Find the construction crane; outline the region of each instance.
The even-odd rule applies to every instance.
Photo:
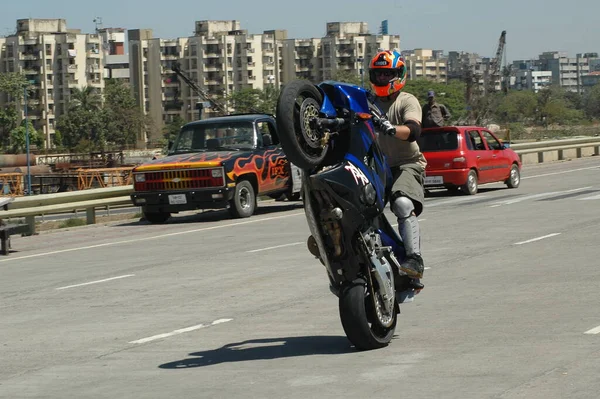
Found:
[[[496,91],[496,82],[501,79],[501,68],[505,45],[506,43],[506,30],[502,31],[499,41],[495,57],[492,59],[489,67],[488,78],[486,84],[486,94],[492,93]],[[501,84],[502,87],[502,81]]]
[[[501,33],[496,52],[495,58],[491,59],[486,72],[484,73],[476,72],[470,64],[468,59],[463,59],[462,66],[463,78],[466,85],[465,99],[469,110],[468,115],[468,119],[469,123],[475,123],[479,124],[485,121],[491,108],[491,99],[490,95],[496,92],[496,83],[502,78],[501,67],[506,41],[506,30]],[[483,79],[483,85],[480,85],[480,79]]]
[[[197,83],[192,80],[186,73],[182,71],[181,66],[179,62],[174,62],[171,68],[175,74],[179,76],[196,94],[201,100],[205,102],[209,102],[212,108],[216,109],[218,113],[223,114],[227,114],[227,108],[222,104],[218,101],[210,97],[208,93],[199,87]],[[204,107],[199,107],[200,115],[202,115],[202,108]]]

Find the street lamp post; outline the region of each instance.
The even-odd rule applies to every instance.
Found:
[[[27,85],[24,88],[24,116],[25,120],[26,138],[26,151],[27,173],[27,195],[32,195],[31,184],[30,161],[30,141],[28,125],[28,106]]]
[[[360,64],[359,67],[359,71],[361,78],[361,85],[364,89],[364,69],[363,71],[364,63],[364,58],[362,57],[358,57],[357,60]]]

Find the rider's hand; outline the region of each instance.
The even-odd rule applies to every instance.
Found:
[[[381,132],[387,135],[391,136],[395,136],[396,132],[396,127],[388,120],[382,120],[380,123],[380,128]]]

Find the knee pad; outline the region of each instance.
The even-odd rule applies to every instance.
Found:
[[[398,219],[405,219],[411,216],[415,208],[412,200],[404,196],[398,196],[394,201],[391,206],[392,211]]]

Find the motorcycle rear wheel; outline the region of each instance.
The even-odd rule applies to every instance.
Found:
[[[321,93],[311,82],[304,80],[295,80],[284,86],[278,100],[276,114],[277,132],[284,152],[289,161],[300,168],[306,170],[319,166],[326,157],[329,145],[322,145],[322,134],[311,128],[308,121],[312,118],[318,117],[323,100]]]
[[[352,344],[359,350],[369,350],[378,349],[387,346],[393,337],[397,321],[397,311],[395,311],[393,321],[389,327],[384,327],[377,322],[374,313],[373,304],[373,300],[368,293],[366,281],[358,278],[341,291],[339,298],[339,310],[341,322],[346,335]]]

